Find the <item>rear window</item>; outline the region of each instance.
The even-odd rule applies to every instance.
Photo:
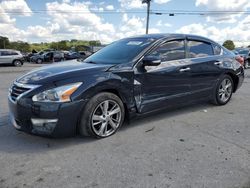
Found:
[[[205,42],[199,41],[189,40],[188,42],[188,46],[189,50],[188,55],[189,58],[193,58],[204,57],[214,55],[213,49],[211,45],[211,44]]]

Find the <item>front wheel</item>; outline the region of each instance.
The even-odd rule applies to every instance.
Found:
[[[104,138],[110,136],[116,132],[121,126],[123,124],[125,113],[124,106],[121,100],[117,95],[111,93],[105,92],[103,92],[96,95],[90,99],[90,100],[83,111],[79,128],[80,135],[85,136],[93,136],[97,138]]]
[[[234,84],[232,79],[229,75],[225,75],[218,81],[214,96],[213,103],[217,105],[224,105],[228,103],[230,101],[233,91]]]
[[[22,66],[22,62],[19,60],[14,60],[13,65],[16,67],[21,67]]]

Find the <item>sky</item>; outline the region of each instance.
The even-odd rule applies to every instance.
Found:
[[[100,40],[102,43],[107,44],[115,40],[130,36],[145,34],[146,16],[146,4],[142,4],[140,0],[111,0],[107,1],[101,0],[27,0],[0,0],[0,36],[6,36],[12,41],[43,42],[77,39],[82,40]],[[250,0],[151,0],[151,12],[174,12],[182,10],[190,12],[199,11],[237,11],[237,14],[197,15],[180,15],[170,16],[167,14],[160,15],[150,14],[149,33],[175,33],[198,34],[212,39],[220,43],[228,39],[233,40],[238,46],[250,44]],[[244,11],[249,11],[248,14],[243,14]]]

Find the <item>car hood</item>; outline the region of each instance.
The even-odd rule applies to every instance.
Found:
[[[16,81],[20,83],[27,84],[37,84],[41,85],[41,84],[49,82],[53,82],[69,78],[71,77],[82,76],[101,72],[106,71],[111,67],[114,65],[106,64],[96,64],[79,62],[75,60],[72,61],[64,62],[57,63],[56,65],[51,65],[42,67],[26,74],[17,79]]]

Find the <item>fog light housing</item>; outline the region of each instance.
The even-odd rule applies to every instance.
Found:
[[[58,121],[58,119],[41,119],[31,118],[31,120],[33,127],[32,131],[33,133],[46,134],[51,134],[53,131]]]

